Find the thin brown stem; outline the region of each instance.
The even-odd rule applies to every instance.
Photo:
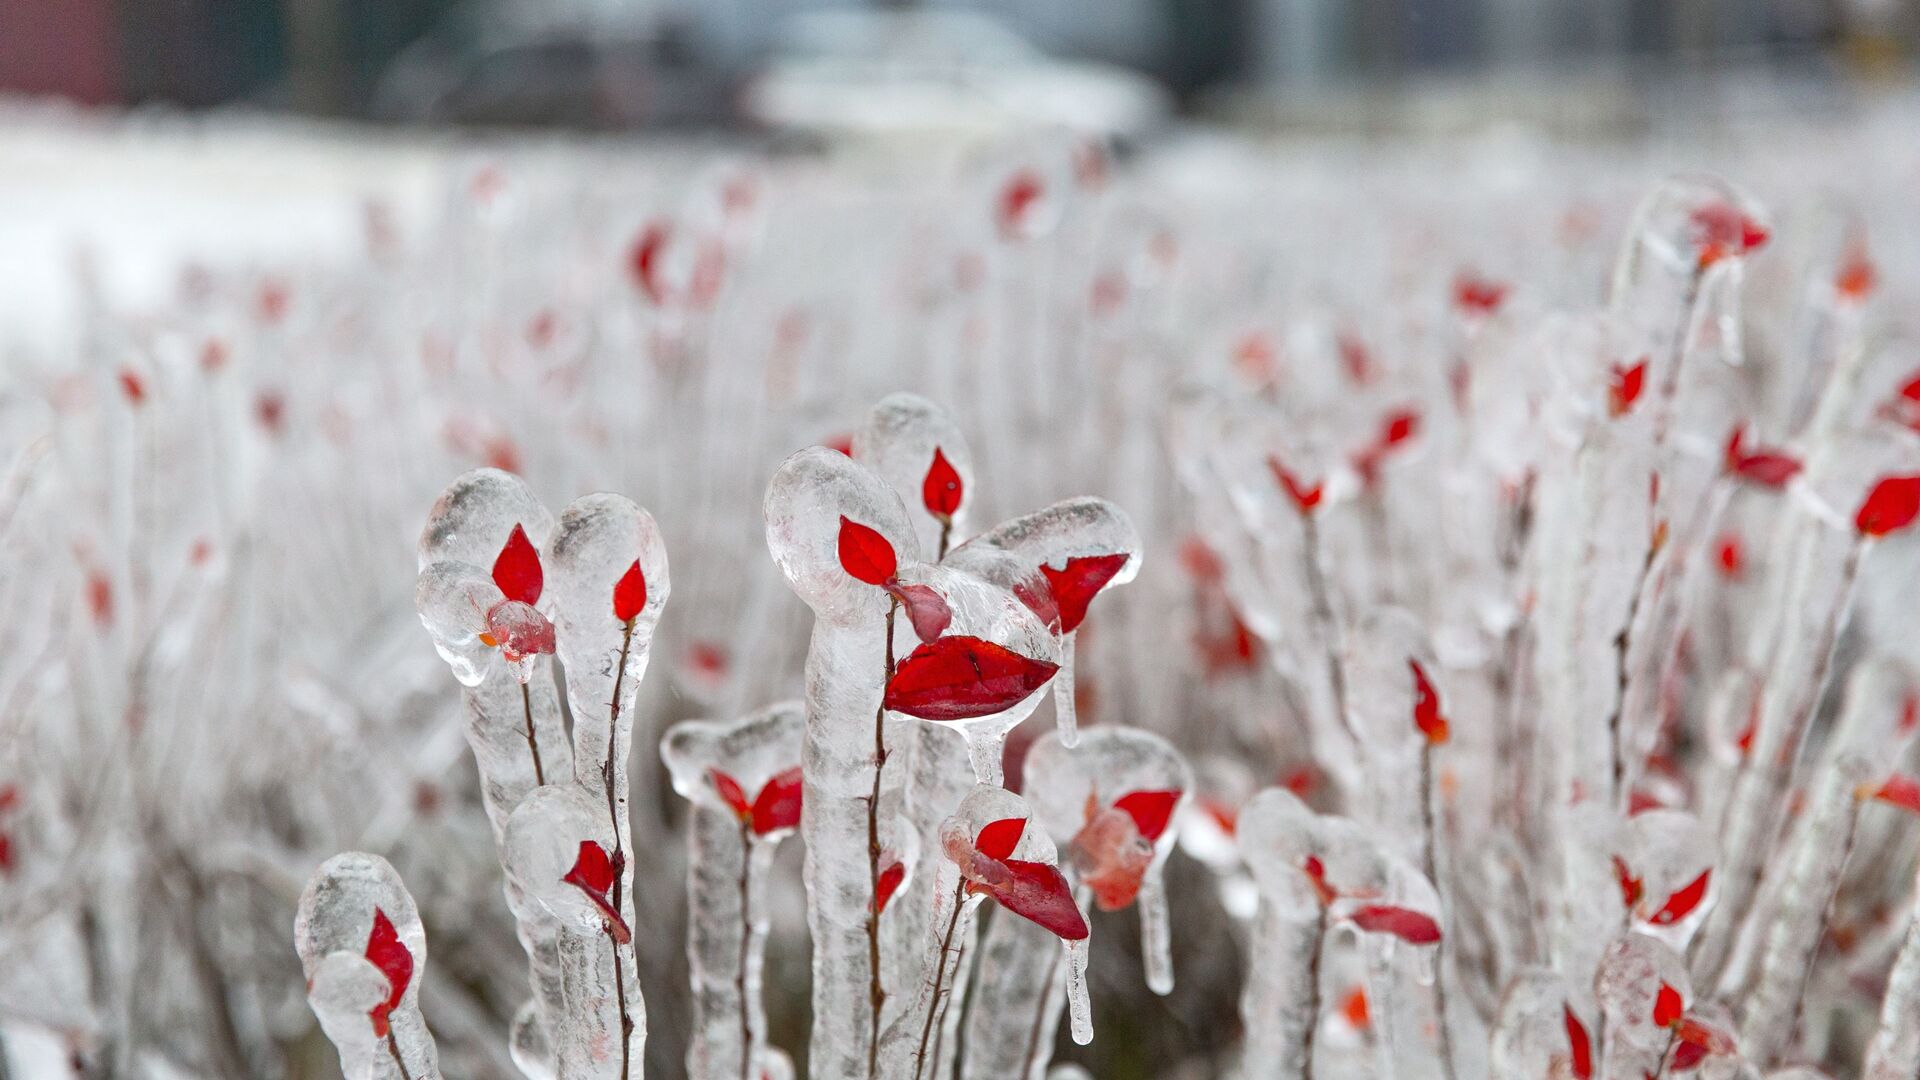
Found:
[[[1357,746],[1360,742],[1358,732],[1353,728],[1346,709],[1347,690],[1344,670],[1340,656],[1330,596],[1321,565],[1318,529],[1312,511],[1302,514],[1304,535],[1303,556],[1314,618],[1320,629],[1326,660],[1328,682],[1332,693],[1337,721]]]
[[[945,930],[925,1019],[916,1054],[914,1080],[921,1080],[927,1054],[929,1038],[937,1018],[942,1014],[941,1001],[947,968],[947,958],[950,952],[960,913],[964,905],[966,881],[962,878],[956,888],[953,901],[953,910]]]
[[[607,755],[601,771],[615,843],[611,861],[615,876],[609,897],[616,917],[621,916],[625,863],[622,822],[615,791],[615,764],[624,677],[635,624],[630,620],[625,624],[610,705]],[[619,942],[610,923],[607,931],[613,946],[613,958],[618,1007],[621,1025],[621,1080],[628,1080],[630,1073],[631,1033],[635,1026],[627,1007],[624,971],[621,962]]]
[[[1632,639],[1632,630],[1651,576],[1651,570],[1662,545],[1657,541],[1651,544],[1638,576],[1624,623],[1614,640],[1616,671],[1616,699],[1607,722],[1612,760],[1612,782],[1614,801],[1624,808],[1629,800],[1624,790],[1626,761],[1621,742],[1621,731],[1629,679],[1628,662]]]
[[[942,560],[949,549],[952,529],[952,521],[950,517],[942,517],[936,562]]]
[[[1678,1031],[1676,1027],[1670,1030],[1666,1045],[1662,1052],[1657,1071],[1649,1077],[1649,1080],[1662,1080],[1666,1074],[1669,1060],[1676,1042]]]
[[[742,1043],[741,1058],[741,1080],[752,1080],[753,1042],[750,1005],[747,988],[749,959],[752,928],[749,899],[751,864],[753,856],[751,824],[743,822],[740,827],[743,861],[738,881],[741,912],[742,937],[735,986],[739,1001]]]
[[[529,747],[535,772],[536,786],[545,786],[543,763],[537,741],[528,682],[522,682],[520,686],[522,691],[525,726],[524,734]]]
[[[1437,849],[1439,838],[1433,807],[1433,745],[1430,741],[1422,748],[1420,793],[1425,837],[1424,854],[1424,871],[1439,897],[1440,881],[1437,871]],[[1444,950],[1450,935],[1444,934],[1436,946],[1434,958],[1434,988],[1443,1076],[1450,1080],[1456,1076],[1450,1026],[1448,1020],[1448,1007]],[[1442,915],[1447,910],[1443,902]]]
[[[1041,1038],[1050,1009],[1061,953],[1056,950],[1049,961],[1044,982],[1045,987],[1036,1010],[1018,1080],[1025,1080],[1032,1075],[1037,1057]],[[995,918],[1004,917],[1004,913]]]
[[[885,706],[885,689],[895,673],[895,661],[892,648],[898,599],[890,598],[885,624],[884,653],[884,673],[881,704],[877,707],[874,723],[874,770],[872,787],[867,803],[868,854],[870,878],[869,917],[867,921],[869,972],[870,1029],[867,1077],[871,1080],[877,1080],[878,1049],[881,1015],[886,996],[880,965],[879,903],[882,850],[880,840],[878,804],[880,800],[883,772],[887,757],[884,738]]]
[[[389,1051],[400,1073],[403,1080],[412,1080],[412,1076],[407,1068],[395,1035],[390,1025],[389,1026],[386,1039]]]
[[[1314,1074],[1314,1054],[1321,1007],[1320,976],[1322,957],[1328,921],[1328,906],[1323,903],[1320,908],[1317,932],[1307,972],[1308,1005],[1306,1027],[1303,1036],[1303,1077],[1311,1080]]]

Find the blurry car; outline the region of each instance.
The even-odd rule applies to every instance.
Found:
[[[838,137],[943,134],[983,134],[1028,127],[1062,127],[1130,144],[1162,125],[1171,113],[1170,95],[1150,79],[1114,65],[1050,57],[1003,24],[978,14],[956,11],[846,10],[800,15],[784,26],[767,64],[744,86],[741,107],[747,117],[774,130]]]

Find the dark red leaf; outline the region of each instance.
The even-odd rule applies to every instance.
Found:
[[[1617,364],[1612,365],[1608,399],[1610,416],[1618,418],[1631,410],[1642,392],[1648,360],[1644,358],[1630,368]]]
[[[851,520],[842,514],[837,542],[838,558],[844,570],[856,579],[871,585],[882,586],[895,575],[897,568],[897,557],[891,544],[876,530]]]
[[[1902,774],[1893,774],[1876,788],[1870,789],[1872,798],[1901,808],[1920,815],[1920,782],[1909,776]]]
[[[1668,1065],[1668,1072],[1685,1072],[1697,1067],[1707,1055],[1707,1048],[1699,1044],[1681,1041],[1676,1041]]]
[[[1173,811],[1182,793],[1178,790],[1145,790],[1130,792],[1119,799],[1112,805],[1131,816],[1142,837],[1150,843],[1156,842],[1165,832]]]
[[[667,292],[662,272],[663,255],[670,236],[670,228],[663,222],[652,222],[647,225],[635,240],[629,252],[629,267],[638,285],[648,298],[655,303],[663,302]]]
[[[708,772],[710,781],[722,799],[741,821],[747,821],[752,815],[752,808],[741,785],[728,774],[716,768],[709,768]]]
[[[1856,515],[1856,528],[1865,536],[1884,536],[1909,525],[1920,512],[1920,476],[1895,476],[1880,480],[1865,499]]]
[[[944,633],[953,618],[951,608],[937,591],[926,585],[899,585],[890,582],[883,587],[900,602],[905,609],[919,639],[924,643],[936,640]]]
[[[1308,487],[1274,457],[1269,456],[1267,463],[1270,469],[1289,496],[1301,514],[1306,515],[1315,509],[1320,502],[1323,494],[1323,485],[1318,482]]]
[[[1130,556],[1124,552],[1069,558],[1061,570],[1043,564],[1039,570],[1049,584],[1059,616],[1061,633],[1072,632],[1081,624],[1091,601],[1126,564]]]
[[[961,477],[946,458],[940,448],[936,446],[932,461],[923,481],[923,503],[930,514],[944,521],[950,520],[962,503],[964,494]]]
[[[983,826],[975,840],[975,849],[980,854],[997,861],[1004,861],[1010,857],[1023,835],[1028,821],[1024,818],[1009,818],[995,821]]]
[[[382,910],[375,907],[371,933],[363,955],[386,977],[389,984],[389,995],[369,1012],[375,1035],[383,1038],[389,1033],[389,1014],[401,1001],[410,983],[414,965],[413,957],[400,938],[395,927]]]
[[[1415,910],[1389,905],[1367,905],[1356,909],[1349,918],[1362,931],[1386,933],[1416,945],[1433,944],[1441,939],[1441,927],[1430,917]]]
[[[1046,863],[1010,859],[1004,863],[1012,876],[1012,881],[986,890],[1002,907],[1041,926],[1064,940],[1085,940],[1089,934],[1087,925],[1073,898],[1071,889],[1063,875],[1056,867]]]
[[[615,884],[616,874],[612,862],[605,849],[599,843],[584,839],[579,846],[576,863],[561,880],[580,889],[599,910],[606,926],[617,943],[624,944],[631,940],[630,930],[625,921],[612,905],[609,894]]]
[[[883,912],[891,898],[904,879],[905,867],[902,862],[895,860],[888,864],[881,870],[877,883],[877,890],[873,902],[873,909],[876,914]]]
[[[998,644],[974,636],[948,636],[917,647],[898,667],[886,686],[884,708],[933,721],[972,719],[1003,712],[1045,685],[1058,669],[1055,663],[1022,656]]]
[[[1669,1028],[1678,1024],[1684,1012],[1684,1003],[1678,991],[1670,985],[1663,982],[1659,987],[1651,1016],[1653,1024],[1658,1027]]]
[[[1574,1080],[1591,1080],[1593,1069],[1591,1043],[1588,1031],[1568,1004],[1563,1004],[1564,1022],[1569,1045],[1571,1074]]]
[[[1444,744],[1449,739],[1449,726],[1446,717],[1442,714],[1438,694],[1421,665],[1410,658],[1408,662],[1413,677],[1415,693],[1413,720],[1418,729],[1432,745]]]
[[[1784,486],[1803,469],[1801,462],[1786,454],[1775,451],[1761,451],[1742,456],[1735,464],[1733,471],[1738,477],[1761,486],[1776,489]]]
[[[1706,870],[1682,888],[1670,894],[1665,904],[1651,916],[1649,921],[1663,925],[1670,925],[1683,919],[1695,909],[1703,899],[1709,885],[1711,870]]]
[[[751,813],[752,830],[759,835],[766,835],[773,832],[797,827],[800,822],[803,799],[802,768],[796,766],[776,774],[769,779],[755,798]]]
[[[508,599],[531,605],[537,603],[542,592],[543,574],[538,551],[531,543],[523,527],[517,523],[497,556],[492,568],[492,579]]]
[[[630,622],[640,614],[645,607],[647,598],[647,586],[643,572],[637,559],[616,583],[613,593],[613,605],[616,618],[623,623]]]

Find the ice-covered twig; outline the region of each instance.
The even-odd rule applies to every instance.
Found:
[[[351,851],[334,856],[319,867],[302,894],[294,929],[295,944],[307,977],[309,1002],[340,1055],[342,1071],[349,1080],[435,1080],[440,1075],[436,1047],[419,1009],[418,997],[426,960],[426,941],[414,901],[390,865],[378,856]]]

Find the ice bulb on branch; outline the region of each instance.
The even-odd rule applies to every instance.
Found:
[[[352,851],[334,856],[317,869],[302,895],[294,928],[295,944],[308,980],[308,1001],[340,1054],[342,1071],[351,1080],[430,1080],[439,1076],[436,1048],[418,1008],[419,984],[426,961],[426,942],[413,899],[389,864],[377,856]]]

